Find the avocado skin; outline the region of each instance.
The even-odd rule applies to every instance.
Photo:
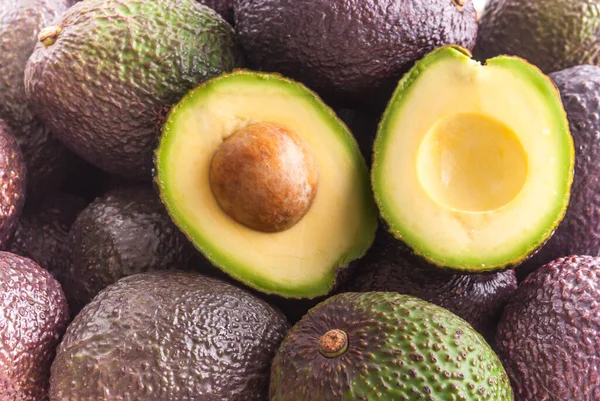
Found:
[[[582,64],[600,64],[600,4],[595,0],[490,0],[480,24],[479,37],[475,53],[478,58],[485,59],[504,54],[520,56],[539,67],[546,74]]]
[[[516,397],[519,401],[562,400],[599,400],[600,376],[597,371],[600,359],[597,343],[600,330],[600,258],[588,256],[567,256],[545,265],[526,278],[506,307],[499,325],[496,339],[498,352],[511,379]]]
[[[64,193],[58,193],[45,199],[39,204],[27,204],[18,222],[16,230],[7,248],[10,252],[33,260],[56,277],[60,271],[66,268],[68,259],[68,232],[78,215],[87,205],[84,200]]]
[[[475,9],[471,0],[467,0],[461,12],[450,0],[366,0],[358,2],[353,0],[325,0],[321,1],[303,0],[234,0],[236,27],[246,56],[252,67],[267,71],[276,71],[302,82],[328,100],[333,99],[343,104],[371,104],[389,96],[398,80],[416,61],[435,48],[447,44],[457,44],[470,50],[474,47],[478,28]]]
[[[581,255],[600,256],[600,233],[597,228],[600,224],[600,159],[600,67],[586,65],[575,67],[551,74],[550,77],[559,89],[568,118],[576,152],[574,177],[569,205],[564,219],[546,245],[536,254],[517,269],[518,275],[522,278],[541,266],[560,257],[572,255]]]
[[[48,401],[48,389],[51,363],[58,343],[68,324],[69,313],[66,299],[58,282],[45,270],[29,259],[6,252],[0,252],[0,319],[2,331],[0,338],[0,401]]]
[[[513,400],[508,378],[499,360],[481,336],[464,321],[447,310],[414,297],[388,292],[365,293],[345,293],[334,296],[315,307],[291,329],[278,350],[272,365],[270,392],[270,401],[412,400]],[[349,343],[347,351],[339,357],[325,358],[318,352],[319,337],[332,329],[340,329],[347,333]]]
[[[496,331],[496,326],[505,305],[517,288],[517,279],[513,270],[486,274],[454,274],[430,265],[413,255],[407,247],[395,239],[386,230],[379,228],[374,245],[360,262],[356,273],[347,291],[368,292],[375,291],[396,292],[417,297],[440,306],[449,310],[467,321],[491,343]]]
[[[52,368],[50,400],[55,401],[95,401],[103,398],[108,390],[113,398],[125,401],[201,400],[216,401],[265,401],[267,393],[270,363],[289,326],[283,315],[264,301],[243,290],[222,281],[197,274],[172,271],[145,273],[125,278],[101,292],[75,319],[68,329],[59,348]]]
[[[43,28],[48,25],[68,8],[68,2],[64,0],[20,0],[15,2],[5,1],[0,9],[0,79],[0,117],[9,125],[21,148],[28,169],[28,199],[39,198],[57,189],[65,178],[75,156],[63,145],[35,115],[35,109],[29,107],[24,86],[24,72],[26,64],[37,42],[37,33]]]
[[[22,153],[16,140],[7,124],[0,120],[0,231],[0,249],[4,249],[16,229],[18,221],[23,209],[26,197],[27,179],[27,173],[25,164]]]
[[[25,69],[25,87],[32,105],[51,129],[73,151],[94,165],[110,173],[133,179],[151,180],[153,156],[163,119],[170,106],[196,85],[208,78],[233,69],[240,63],[233,28],[211,9],[192,0],[90,0],[75,4],[55,23],[63,29],[55,43],[48,47],[38,43]]]
[[[211,8],[219,13],[225,20],[231,24],[235,23],[234,22],[234,17],[233,0],[199,0],[199,2]]]

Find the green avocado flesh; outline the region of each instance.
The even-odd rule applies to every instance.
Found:
[[[173,220],[199,250],[215,265],[236,279],[260,291],[292,298],[311,298],[328,294],[332,289],[339,275],[350,262],[363,256],[373,242],[377,223],[377,209],[373,201],[366,164],[352,135],[329,107],[303,85],[274,74],[264,74],[241,70],[208,81],[192,91],[171,110],[167,118],[156,154],[157,183],[163,200]],[[216,200],[209,179],[213,157],[225,140],[249,126],[260,123],[277,124],[297,134],[312,154],[318,173],[318,184],[314,198],[306,214],[290,228],[283,231],[267,233],[252,229],[230,217]]]
[[[562,219],[568,205],[574,165],[574,149],[565,112],[558,91],[549,79],[535,67],[520,58],[503,56],[491,59],[484,65],[472,60],[468,51],[449,45],[434,51],[419,62],[401,80],[381,122],[374,147],[372,183],[381,214],[395,237],[402,240],[416,253],[435,265],[463,271],[480,272],[502,269],[521,262],[547,241]]]
[[[377,401],[381,400],[424,401],[509,401],[514,399],[509,379],[499,359],[483,338],[466,322],[447,310],[417,298],[392,292],[369,292],[365,293],[344,293],[330,298],[314,308],[290,330],[278,350],[272,364],[270,387],[270,401]]]

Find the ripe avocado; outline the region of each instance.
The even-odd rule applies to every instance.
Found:
[[[597,0],[490,0],[480,24],[479,37],[475,53],[483,58],[488,58],[503,54],[515,55],[525,58],[546,73],[550,73],[582,64],[600,65],[600,5]]]
[[[549,75],[560,91],[570,125],[576,152],[574,181],[572,185],[570,202],[564,219],[548,243],[535,255],[518,268],[517,273],[522,277],[541,266],[560,257],[572,255],[581,255],[600,256],[600,233],[597,228],[600,224],[600,182],[598,178],[600,174],[600,67],[592,66],[578,66]]]
[[[374,146],[373,187],[381,214],[395,237],[402,240],[418,255],[437,266],[473,273],[496,271],[517,265],[529,256],[549,238],[564,216],[568,204],[574,165],[574,149],[565,112],[558,91],[550,79],[529,63],[516,57],[503,56],[488,60],[484,66],[472,59],[467,50],[453,46],[437,49],[417,63],[401,80],[383,116]]]
[[[246,291],[219,280],[192,273],[172,272],[154,272],[140,274],[124,278],[101,292],[75,319],[66,332],[52,367],[50,401],[94,401],[103,399],[110,393],[111,399],[155,401],[171,400],[186,401],[198,400],[217,401],[265,401],[267,396],[270,364],[278,346],[290,327],[282,313],[264,301]]]
[[[0,117],[9,125],[21,148],[28,169],[28,199],[39,198],[57,189],[66,176],[67,172],[74,157],[60,141],[51,134],[49,130],[35,115],[35,109],[28,106],[23,79],[26,64],[37,42],[36,36],[41,29],[49,24],[67,9],[69,4],[66,0],[21,0],[17,1],[3,1],[0,10]]]
[[[387,292],[345,293],[330,298],[314,308],[291,329],[278,350],[272,365],[270,392],[270,401],[307,401],[402,400],[406,401],[427,400],[460,400],[467,401],[484,400],[505,401],[514,400],[508,377],[498,358],[483,338],[465,321],[448,311],[418,298]]]
[[[193,248],[172,223],[158,197],[152,189],[144,186],[113,189],[91,203],[77,218],[70,229],[68,239],[68,247],[70,251],[68,266],[60,271],[58,277],[62,284],[72,309],[76,313],[104,288],[125,276],[152,270],[170,269],[174,268],[183,269],[190,267],[197,252]]]
[[[60,339],[68,324],[69,314],[67,303],[59,283],[45,270],[41,268],[33,261],[7,252],[0,252],[0,341],[0,399],[4,401],[48,401],[48,387],[50,375],[50,366]]]
[[[199,2],[208,6],[219,13],[225,20],[231,24],[234,24],[234,19],[233,0],[198,0]]]
[[[59,193],[45,199],[39,204],[27,204],[18,222],[16,230],[6,250],[15,254],[32,259],[43,268],[49,271],[53,276],[57,277],[60,271],[67,267],[68,255],[68,232],[78,215],[87,206],[85,201],[67,194]]]
[[[237,31],[246,55],[253,68],[280,73],[302,82],[326,98],[347,103],[372,104],[380,99],[384,92],[386,99],[393,84],[420,58],[437,47],[449,44],[456,44],[472,49],[475,44],[478,28],[475,9],[471,0],[367,0],[360,1],[350,0],[235,0],[234,5]]]
[[[513,385],[516,398],[520,401],[559,400],[599,400],[600,376],[597,371],[600,361],[598,338],[600,327],[600,258],[588,256],[568,256],[554,261],[542,267],[525,279],[506,307],[498,327],[496,342],[497,349]]]
[[[377,224],[377,212],[370,189],[367,167],[354,139],[332,110],[303,85],[274,74],[265,74],[241,70],[207,81],[192,91],[170,110],[156,154],[157,182],[162,199],[174,221],[200,251],[215,265],[234,278],[259,291],[291,298],[313,298],[328,294],[333,288],[339,275],[344,275],[350,262],[363,256],[373,241]]]
[[[357,272],[347,288],[351,291],[366,292],[376,291],[393,292],[414,296],[448,309],[467,321],[488,340],[493,340],[496,330],[496,326],[505,305],[517,288],[517,280],[513,269],[502,272],[472,275],[456,274],[433,267],[413,256],[405,246],[383,230],[379,230],[374,244],[365,258],[358,262]]]
[[[22,153],[16,140],[7,124],[0,120],[0,249],[4,249],[16,229],[18,221],[23,209],[25,201],[27,180],[26,173],[26,168]]]
[[[25,87],[32,104],[55,134],[76,153],[91,163],[111,173],[134,179],[151,179],[152,155],[166,110],[199,82],[235,67],[239,59],[233,28],[213,10],[193,0],[90,0],[75,4],[56,22],[39,34],[40,39],[27,65],[25,73]]]

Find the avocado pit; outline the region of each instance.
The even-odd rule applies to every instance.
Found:
[[[321,336],[318,343],[319,351],[322,355],[328,358],[332,358],[337,357],[343,354],[347,351],[348,347],[348,337],[346,332],[342,330],[338,329],[330,330]]]
[[[316,194],[318,183],[318,168],[310,147],[301,136],[281,125],[269,122],[263,122],[250,125],[235,132],[222,143],[214,154],[209,171],[209,180],[212,193],[222,210],[233,219],[253,230],[269,233],[282,232],[292,227],[301,220],[309,210]]]

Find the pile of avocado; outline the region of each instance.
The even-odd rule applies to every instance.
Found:
[[[0,217],[0,401],[513,401],[591,401],[600,399],[600,157],[600,0],[80,0],[0,0]]]

